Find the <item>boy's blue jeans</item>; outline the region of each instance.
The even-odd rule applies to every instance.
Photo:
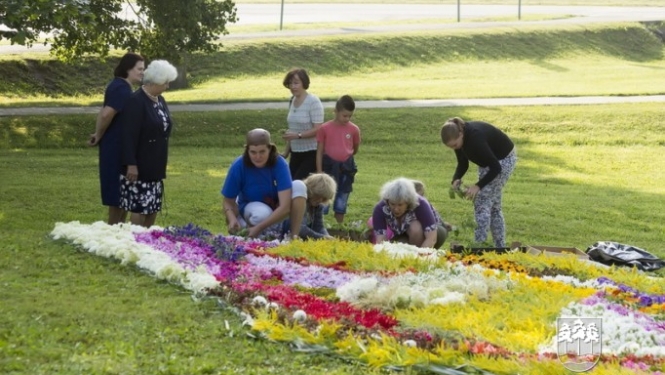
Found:
[[[350,193],[343,193],[337,192],[334,199],[333,204],[332,203],[334,213],[342,214],[346,214],[347,205]],[[330,206],[328,205],[323,208],[323,214],[328,214]]]

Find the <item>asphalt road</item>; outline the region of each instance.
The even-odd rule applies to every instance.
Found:
[[[284,24],[294,24],[342,22],[381,22],[443,18],[457,20],[457,5],[417,4],[288,4],[284,5],[284,13],[283,20]],[[517,1],[515,5],[460,5],[460,20],[476,18],[511,16],[517,17],[520,8],[522,16],[548,14],[577,16],[598,22],[615,21],[632,21],[661,20],[665,19],[665,2],[663,7],[618,7],[596,6],[522,6],[518,8]],[[279,25],[281,4],[237,4],[239,20],[236,25],[270,24]]]
[[[665,95],[654,95],[650,96],[596,96],[574,97],[545,97],[523,98],[496,98],[474,99],[443,99],[421,100],[388,100],[356,101],[356,108],[383,108],[426,107],[454,107],[477,106],[518,106],[541,105],[578,105],[624,103],[665,102]],[[252,102],[209,104],[170,104],[169,109],[173,112],[194,111],[198,112],[211,111],[276,109],[286,110],[289,104],[285,101],[279,102]],[[96,114],[100,111],[98,106],[91,107],[36,107],[14,108],[0,108],[0,116],[54,115],[65,114]],[[325,108],[334,108],[335,102],[323,102]]]

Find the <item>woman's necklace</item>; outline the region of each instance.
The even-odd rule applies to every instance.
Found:
[[[155,96],[149,93],[145,86],[142,86],[142,89],[148,97],[152,100],[156,102],[158,102],[158,96]]]

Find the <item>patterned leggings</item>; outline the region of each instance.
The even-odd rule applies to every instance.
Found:
[[[505,247],[505,226],[502,208],[502,191],[504,186],[508,180],[514,169],[517,161],[516,152],[514,148],[509,155],[503,159],[499,161],[502,169],[501,173],[493,180],[479,191],[474,202],[475,219],[477,225],[475,231],[475,242],[481,243],[486,241],[488,229],[491,231],[495,247]],[[478,171],[479,180],[489,172],[489,167],[480,167]]]

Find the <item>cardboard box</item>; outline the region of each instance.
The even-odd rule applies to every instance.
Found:
[[[557,256],[574,255],[581,259],[588,260],[589,256],[582,251],[574,247],[543,246],[539,245],[528,245],[526,248],[526,252],[533,255]]]

